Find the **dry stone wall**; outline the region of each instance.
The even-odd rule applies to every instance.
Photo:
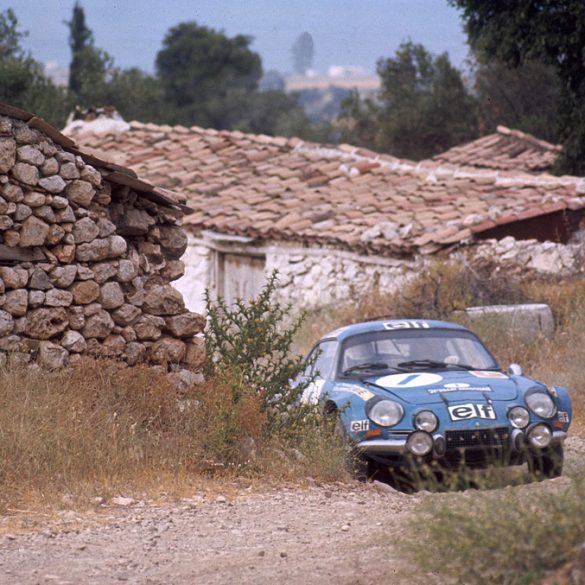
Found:
[[[183,275],[184,267],[180,259],[187,245],[187,239],[181,227],[182,211],[176,207],[156,203],[125,186],[107,180],[107,175],[86,163],[82,157],[66,151],[41,132],[9,117],[0,116],[0,272],[0,359],[26,363],[36,360],[45,367],[56,368],[78,360],[82,354],[122,359],[131,365],[144,361],[196,371],[202,367],[205,355],[202,339],[196,335],[204,328],[204,317],[186,310],[182,295],[169,283]]]

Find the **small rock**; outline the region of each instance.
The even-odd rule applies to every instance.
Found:
[[[45,298],[45,305],[55,307],[66,307],[72,304],[73,298],[73,294],[66,290],[55,288],[53,288],[46,293]]]
[[[111,501],[114,505],[122,507],[127,507],[132,505],[136,502],[135,501],[134,499],[130,497],[116,496],[111,499]]]
[[[95,194],[95,189],[90,183],[82,180],[74,180],[66,186],[65,192],[68,198],[72,201],[83,207],[89,207]]]
[[[100,286],[94,281],[89,280],[85,281],[77,282],[69,289],[73,295],[73,299],[75,304],[87,305],[97,300],[100,295]]]
[[[66,363],[69,352],[60,346],[49,341],[42,341],[39,345],[38,361],[41,366],[47,369],[52,370],[62,368]]]
[[[11,171],[13,176],[20,182],[30,186],[34,186],[38,184],[39,180],[39,171],[37,167],[26,163],[19,162],[15,164]]]
[[[42,220],[36,217],[32,216],[24,221],[20,233],[20,246],[27,247],[42,246],[49,231],[49,226]]]

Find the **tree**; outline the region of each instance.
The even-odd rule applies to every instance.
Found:
[[[162,85],[165,100],[174,108],[173,122],[189,125],[196,124],[220,129],[234,127],[246,113],[246,98],[255,91],[262,73],[260,56],[249,49],[250,37],[240,35],[230,38],[220,32],[201,26],[194,22],[186,22],[173,27],[164,38],[163,47],[157,55],[156,62],[157,73]]]
[[[584,175],[585,171],[585,58],[583,52],[585,45],[585,3],[581,0],[518,0],[514,3],[492,0],[449,0],[451,4],[463,10],[463,19],[470,43],[477,53],[488,59],[498,58],[512,67],[528,61],[536,61],[553,66],[561,83],[561,95],[559,101],[559,136],[564,146],[563,153],[558,163],[558,171]]]
[[[459,71],[452,66],[446,53],[434,57],[422,45],[406,42],[400,46],[394,58],[380,59],[377,65],[377,70],[381,80],[381,89],[375,97],[362,100],[355,91],[344,103],[340,122],[345,131],[344,139],[381,151],[390,153],[396,156],[417,159],[426,158],[473,138],[477,135],[477,121],[476,102],[466,89]]]
[[[305,75],[308,69],[312,67],[314,56],[314,44],[312,36],[307,32],[303,32],[297,39],[292,46],[293,63],[294,71],[299,74]]]
[[[71,20],[66,23],[69,28],[69,43],[72,55],[70,66],[69,81],[69,91],[75,98],[78,106],[90,106],[103,105],[102,100],[106,91],[107,78],[113,68],[113,61],[107,53],[94,46],[93,34],[86,23],[84,11],[78,0],[74,6]]]
[[[68,105],[64,91],[53,84],[43,73],[42,66],[21,48],[20,42],[28,33],[19,30],[17,19],[13,11],[9,9],[0,13],[0,100],[33,112],[55,125],[63,125],[68,109]]]
[[[474,86],[479,106],[479,121],[482,133],[491,133],[500,124],[529,133],[537,137],[554,143],[558,142],[557,125],[558,105],[561,93],[561,87],[555,71],[551,66],[536,62],[528,62],[515,68],[510,67],[498,60],[493,60],[488,63],[476,63],[475,68],[475,81]]]

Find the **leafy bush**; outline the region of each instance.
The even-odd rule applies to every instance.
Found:
[[[225,381],[231,376],[235,379],[231,393],[237,401],[240,385],[249,386],[262,398],[267,417],[268,430],[273,431],[282,426],[292,424],[295,418],[306,415],[306,410],[298,406],[298,399],[311,380],[305,380],[298,384],[291,384],[305,369],[306,363],[302,355],[292,353],[293,342],[304,318],[304,313],[291,320],[291,305],[284,306],[273,300],[278,279],[276,270],[270,276],[258,296],[248,301],[239,299],[231,308],[223,299],[212,300],[210,293],[206,291],[206,300],[208,319],[205,337],[209,358],[207,374],[212,377],[219,376]]]

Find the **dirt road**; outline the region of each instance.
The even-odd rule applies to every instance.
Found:
[[[441,494],[404,495],[383,484],[361,484],[356,482],[348,485],[316,486],[305,489],[280,489],[254,495],[243,491],[232,499],[194,497],[174,504],[158,505],[130,502],[108,503],[103,524],[80,528],[76,512],[63,512],[60,526],[34,533],[0,535],[0,585],[66,584],[101,585],[125,583],[145,585],[250,584],[287,583],[354,584],[382,582],[394,585],[413,583],[412,573],[401,562],[393,543],[407,535],[414,507],[424,498],[441,498]],[[569,442],[568,465],[574,469],[585,461],[585,441],[575,438]],[[527,489],[541,489],[538,484],[531,484]]]
[[[132,506],[112,511],[105,525],[82,529],[67,529],[67,518],[62,528],[34,534],[0,536],[0,583],[4,585],[53,584],[105,584],[125,582],[142,585],[252,583],[365,583],[368,575],[380,574],[378,562],[383,559],[391,566],[392,549],[391,540],[384,537],[376,546],[372,534],[397,534],[402,528],[404,520],[420,496],[410,496],[395,492],[382,485],[356,485],[316,487],[303,490],[284,489],[259,495],[241,496],[232,501],[209,501],[197,498],[166,506]]]

